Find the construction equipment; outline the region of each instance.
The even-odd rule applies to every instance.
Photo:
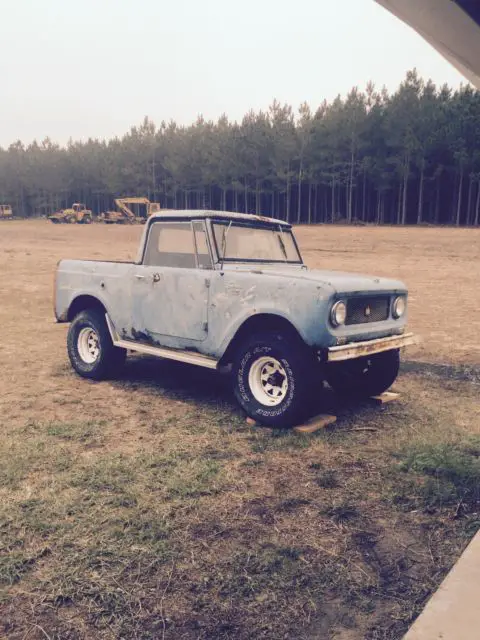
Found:
[[[141,223],[145,223],[149,216],[160,211],[160,203],[150,202],[149,198],[141,197],[127,197],[125,198],[119,198],[115,199],[116,211],[106,211],[100,215],[100,220],[107,224],[122,224],[126,223],[130,224]]]
[[[9,205],[4,205],[0,204],[0,219],[11,219],[13,218],[13,214],[12,207]]]
[[[86,209],[85,203],[73,203],[71,208],[61,210],[50,215],[48,218],[51,222],[56,224],[61,223],[68,223],[89,224],[93,222],[93,215],[91,210]]]

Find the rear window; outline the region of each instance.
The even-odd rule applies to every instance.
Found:
[[[204,222],[193,222],[187,221],[185,222],[157,222],[152,224],[149,234],[143,263],[148,266],[161,266],[181,268],[191,268],[210,269],[212,264],[205,231]]]
[[[190,222],[163,222],[153,224],[149,233],[147,246],[144,259],[144,264],[148,266],[162,266],[186,268],[196,268],[194,237],[192,227]]]

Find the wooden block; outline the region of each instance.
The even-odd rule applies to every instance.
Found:
[[[294,432],[302,434],[308,433],[313,433],[332,424],[336,423],[337,417],[332,415],[321,414],[312,418],[303,424],[295,427],[293,429]]]
[[[249,417],[246,418],[246,423],[251,426],[258,426],[258,422],[253,419]]]
[[[399,393],[389,392],[388,391],[376,396],[372,396],[372,400],[377,404],[385,404],[395,400],[399,398],[400,394]]]

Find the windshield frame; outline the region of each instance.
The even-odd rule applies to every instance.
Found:
[[[216,264],[245,264],[250,264],[303,265],[304,263],[292,227],[289,225],[269,223],[263,223],[256,220],[251,222],[242,220],[219,218],[211,218],[209,221],[210,232],[212,240],[212,244],[215,249],[216,257]],[[284,234],[286,233],[290,234],[299,259],[294,261],[284,259],[280,260],[253,258],[233,258],[222,255],[221,247],[218,246],[214,225],[229,227],[239,226],[254,229],[259,229],[271,231]]]

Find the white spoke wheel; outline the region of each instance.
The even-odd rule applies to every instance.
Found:
[[[124,363],[126,355],[126,350],[114,346],[106,322],[104,309],[90,308],[77,313],[71,323],[67,338],[67,349],[71,364],[77,373],[83,377],[98,380],[115,376],[119,373]]]
[[[79,332],[77,340],[77,347],[79,355],[84,362],[88,364],[93,364],[98,358],[100,354],[100,343],[98,334],[93,328],[85,327]]]
[[[279,332],[266,331],[248,336],[238,347],[232,363],[232,381],[236,399],[249,417],[262,424],[278,428],[289,427],[299,423],[310,410],[311,392],[315,378],[315,363],[312,354],[300,338],[288,332],[286,336]]]
[[[288,381],[287,374],[283,366],[276,358],[266,356],[258,359],[251,365],[248,381],[250,389],[255,399],[262,405],[271,407],[279,405],[286,397],[288,390]]]

